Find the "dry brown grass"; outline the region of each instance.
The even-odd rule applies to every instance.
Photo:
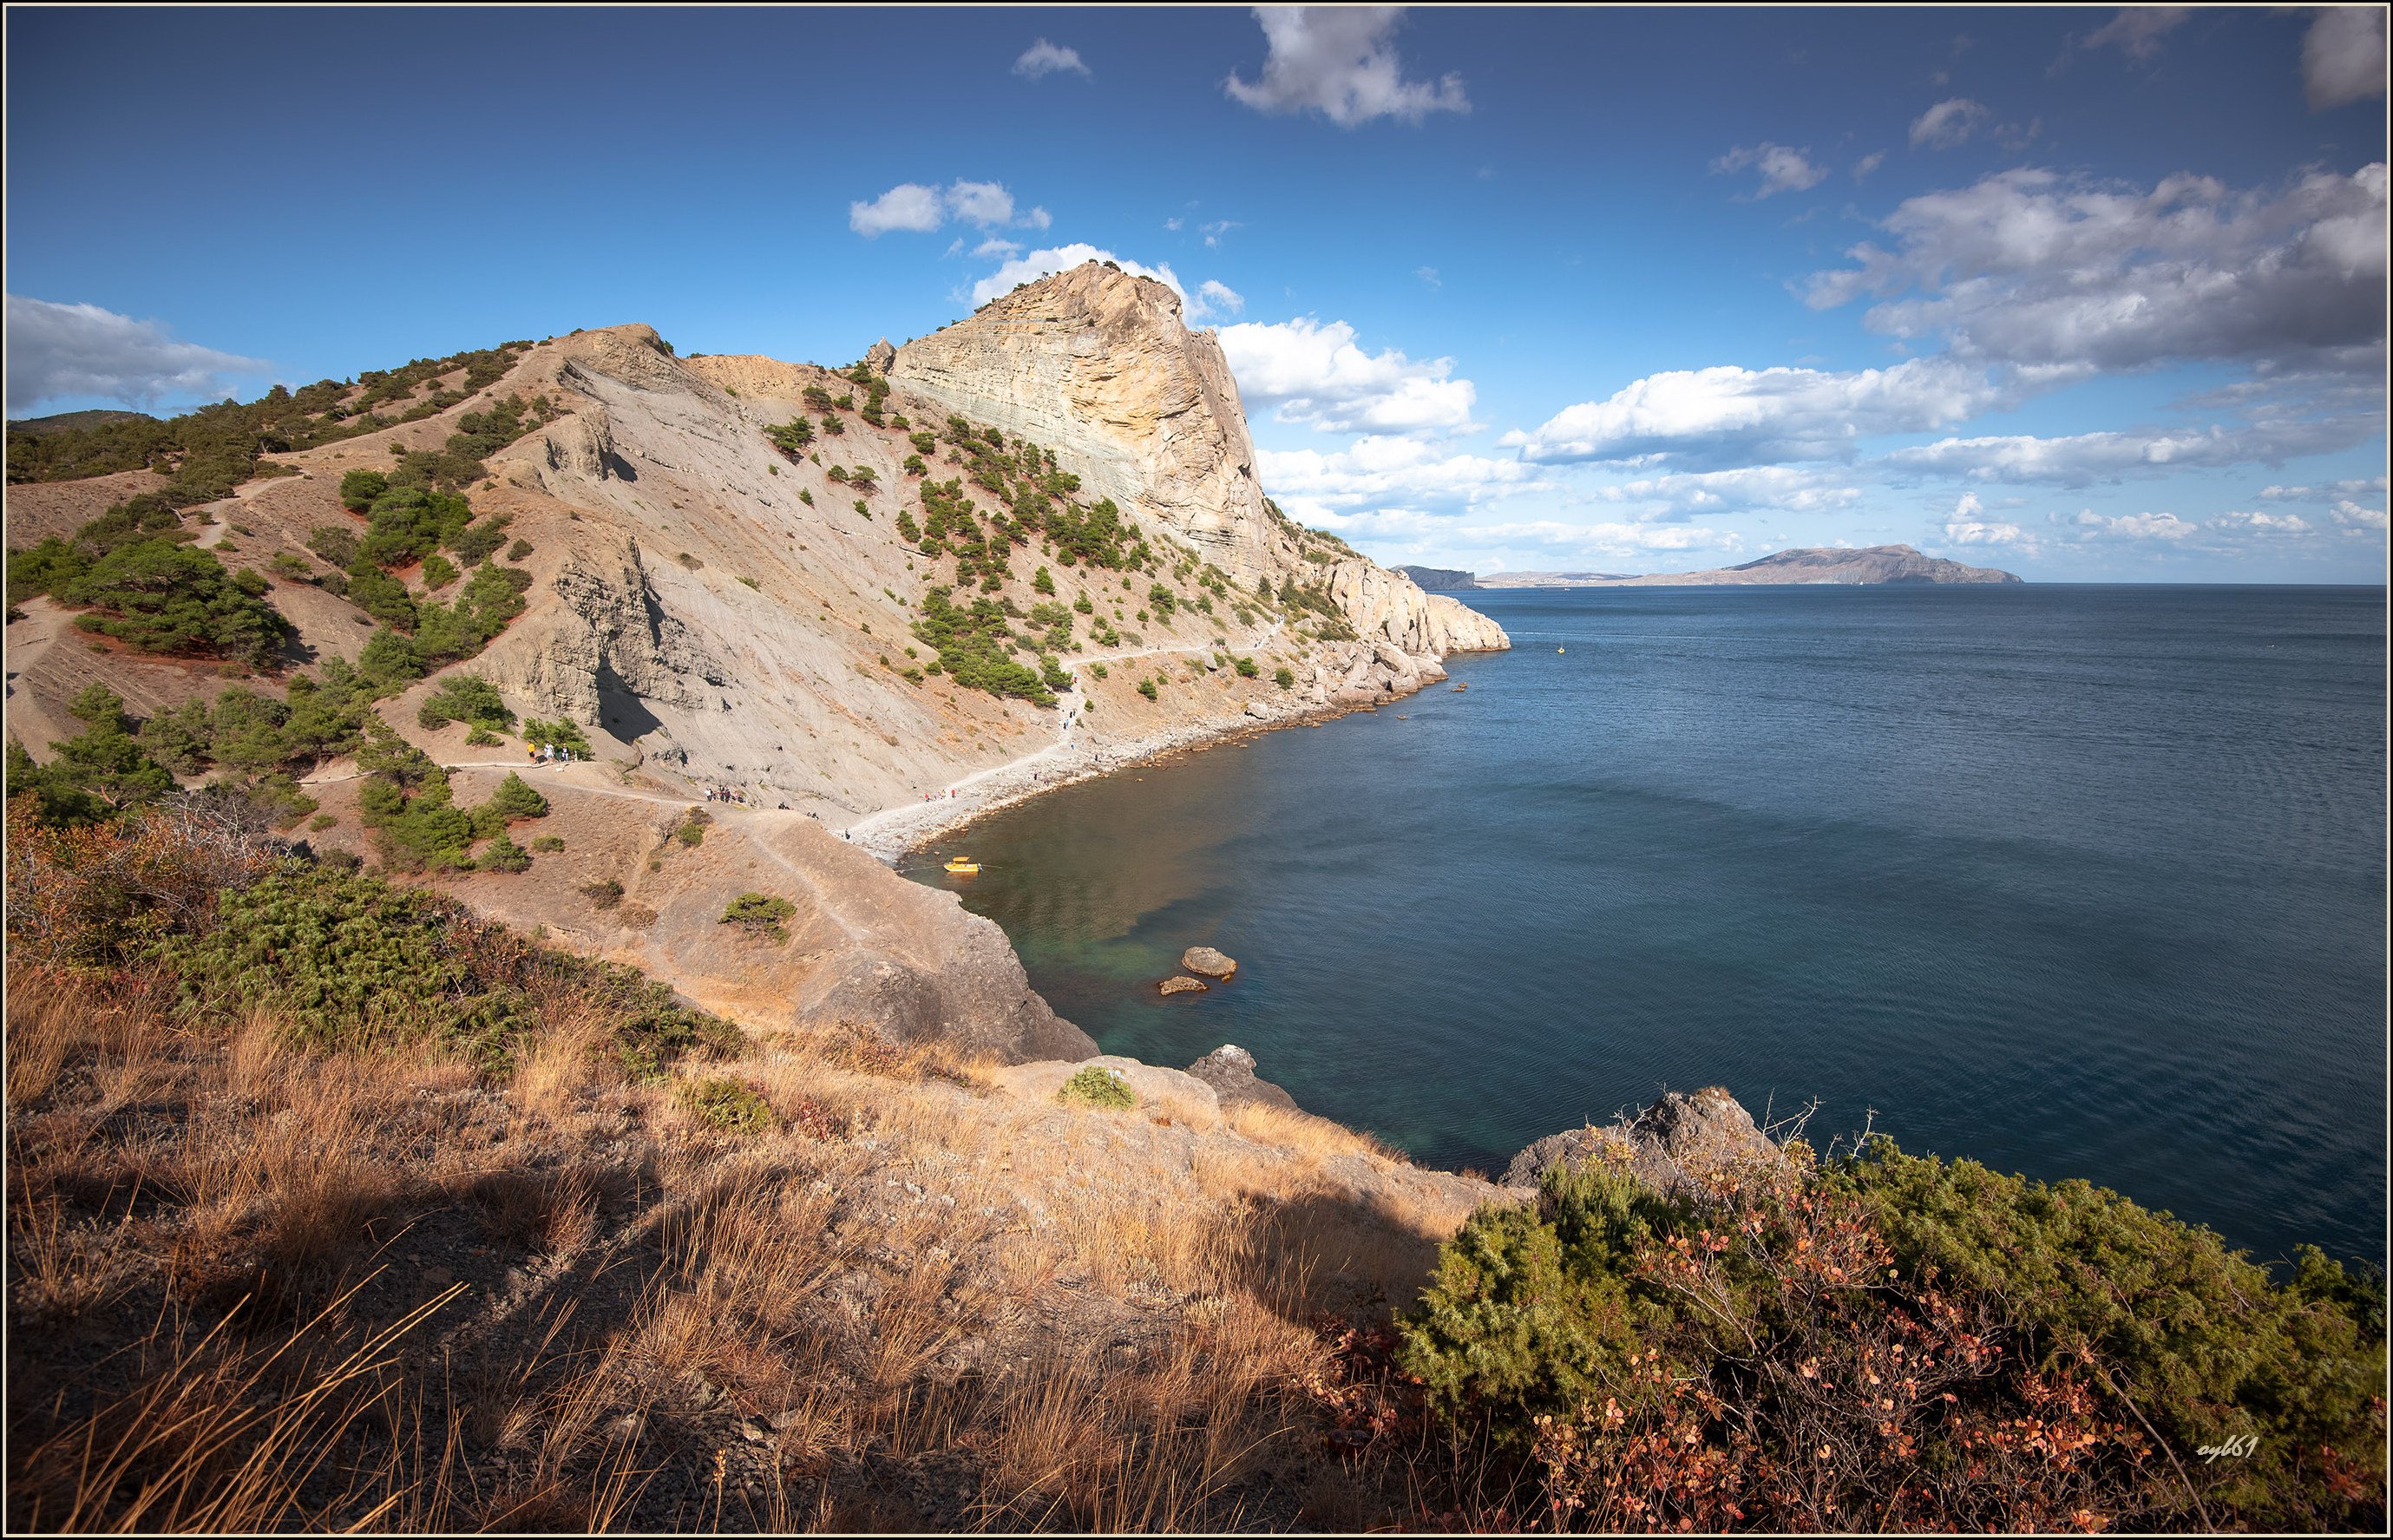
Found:
[[[736,1067],[778,1116],[770,1133],[727,1135],[683,1116],[668,1085],[627,1083],[599,1012],[566,991],[537,1002],[543,1028],[503,1084],[451,1057],[295,1054],[270,1018],[202,1024],[96,986],[9,998],[10,1511],[19,1527],[731,1528],[1183,1529],[1295,1520],[1286,1491],[1324,1458],[1310,1383],[1324,1360],[1311,1320],[1329,1278],[1399,1294],[1418,1284],[1430,1235],[1460,1216],[1361,1202],[1325,1174],[1383,1154],[1321,1120],[1248,1107],[1226,1116],[1194,1102],[1111,1118],[998,1094],[985,1068],[935,1046],[780,1033]]]

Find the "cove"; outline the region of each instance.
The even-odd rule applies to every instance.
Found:
[[[2051,1180],[2079,1176],[2203,1224],[2269,1260],[2302,1241],[2381,1262],[2385,1179],[2385,589],[2036,586],[1497,591],[1466,595],[1510,633],[1514,651],[1449,659],[1454,682],[1387,707],[1078,784],[997,814],[911,854],[900,868],[1000,923],[1047,1000],[1113,1051],[1175,1067],[1236,1041],[1309,1110],[1374,1132],[1427,1164],[1494,1172],[1533,1138],[1647,1102],[1659,1090],[1723,1083],[1758,1115],[1821,1102],[1808,1128],[1817,1143],[1871,1124],[1905,1146]],[[1202,943],[1239,959],[1238,977],[1202,995],[1157,997],[1183,947]],[[984,863],[971,879],[936,869],[958,850]]]

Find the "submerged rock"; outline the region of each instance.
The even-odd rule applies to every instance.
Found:
[[[1206,990],[1210,986],[1197,979],[1181,974],[1163,981],[1158,986],[1160,994],[1167,996],[1186,992]]]
[[[1224,1109],[1249,1103],[1258,1103],[1298,1111],[1296,1101],[1282,1088],[1257,1077],[1255,1060],[1249,1052],[1235,1045],[1224,1045],[1189,1066],[1187,1073],[1211,1087]]]
[[[1582,1164],[1592,1158],[1617,1159],[1643,1183],[1667,1194],[1695,1188],[1707,1174],[1745,1164],[1776,1164],[1784,1159],[1777,1146],[1755,1124],[1749,1114],[1724,1088],[1711,1087],[1692,1093],[1669,1092],[1622,1125],[1565,1130],[1536,1141],[1514,1156],[1502,1180],[1506,1187],[1535,1187],[1544,1171],[1555,1166]]]
[[[1191,972],[1224,980],[1233,976],[1238,966],[1236,960],[1210,946],[1196,946],[1185,950],[1182,959],[1183,967]]]

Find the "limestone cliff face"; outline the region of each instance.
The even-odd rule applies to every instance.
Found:
[[[962,321],[898,348],[888,372],[892,382],[967,418],[1033,440],[1087,466],[1090,489],[1184,542],[1245,586],[1262,577],[1314,581],[1325,574],[1302,557],[1298,534],[1267,511],[1240,398],[1215,333],[1185,328],[1178,296],[1165,285],[1092,262],[1019,288]],[[1335,565],[1327,575],[1330,592],[1362,636],[1384,639],[1406,653],[1433,659],[1450,651],[1508,648],[1502,628],[1456,601],[1426,594],[1407,579],[1357,556]]]

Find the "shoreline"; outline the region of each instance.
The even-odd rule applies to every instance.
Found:
[[[1215,743],[1240,741],[1288,728],[1314,725],[1350,714],[1376,711],[1378,706],[1311,702],[1263,719],[1246,716],[1222,723],[1191,724],[1097,748],[1060,743],[987,775],[988,779],[967,794],[881,810],[848,827],[846,839],[891,867],[931,842],[971,825],[983,817],[1062,788],[1157,762],[1175,751]],[[1405,693],[1387,696],[1389,701],[1405,699],[1443,680],[1443,675]]]

